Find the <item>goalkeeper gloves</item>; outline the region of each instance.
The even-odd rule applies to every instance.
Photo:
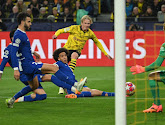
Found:
[[[145,72],[145,67],[139,66],[141,65],[135,65],[137,66],[132,66],[130,69],[131,72],[134,72],[132,73],[133,75]]]

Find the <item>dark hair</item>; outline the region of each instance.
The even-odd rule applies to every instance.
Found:
[[[13,37],[16,30],[17,29],[13,29],[10,33],[9,35],[11,40],[12,43],[12,37]]]
[[[22,12],[20,13],[19,13],[17,17],[18,25],[22,24],[21,23],[21,21],[25,21],[26,19],[26,17],[30,17],[31,18],[29,14],[27,13]]]
[[[65,48],[58,48],[60,49],[56,49],[53,53],[53,57],[55,61],[58,61],[59,54],[63,52],[65,52],[68,57],[68,50]]]

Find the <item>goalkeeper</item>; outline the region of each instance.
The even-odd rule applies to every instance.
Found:
[[[154,103],[153,104],[149,109],[143,110],[144,113],[161,112],[163,111],[163,109],[160,101],[159,92],[159,87],[158,82],[163,82],[165,85],[165,70],[161,70],[159,71],[155,71],[150,73],[148,77],[152,95],[154,99]],[[143,67],[139,65],[133,66],[130,68],[130,70],[132,73],[133,71],[132,75],[150,71],[158,68],[161,66],[165,58],[165,43],[163,43],[160,49],[160,51],[159,55],[155,61],[151,64],[147,66]]]
[[[65,33],[69,33],[69,36],[67,41],[65,45],[64,46],[68,51],[69,49],[69,56],[68,61],[70,61],[69,67],[74,71],[74,68],[75,70],[77,60],[81,54],[81,52],[85,44],[88,39],[92,39],[96,45],[104,54],[108,59],[112,59],[113,58],[109,55],[107,53],[104,49],[102,45],[99,41],[95,34],[94,33],[90,28],[90,25],[93,23],[91,18],[87,15],[84,15],[81,19],[81,25],[72,25],[72,26],[57,30],[53,36],[51,37],[54,39],[56,39],[60,34]],[[64,92],[58,92],[61,94]]]

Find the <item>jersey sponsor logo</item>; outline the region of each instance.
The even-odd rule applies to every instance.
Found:
[[[165,51],[165,48],[163,46],[162,48],[161,46],[160,51]]]
[[[19,47],[19,45],[21,41],[18,37],[15,41],[15,43],[13,43],[13,46]]]
[[[64,28],[64,32],[66,32],[70,30],[70,28]]]
[[[5,50],[3,57],[6,58],[8,58],[9,52],[8,50]]]

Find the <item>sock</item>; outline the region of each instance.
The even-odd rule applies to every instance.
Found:
[[[75,69],[77,60],[75,59],[71,59],[69,66],[72,70],[73,72]]]
[[[14,98],[17,99],[20,97],[21,97],[32,91],[32,90],[29,85],[25,87],[20,91],[14,95]]]
[[[156,81],[154,80],[149,80],[149,83],[151,90],[152,95],[154,99],[154,104],[158,105],[162,104],[160,103],[159,92],[159,87]]]
[[[65,88],[69,90],[71,90],[72,86],[58,79],[56,76],[52,75],[51,80],[54,84],[60,87]]]
[[[62,72],[59,70],[55,73],[55,75],[56,77],[61,80],[67,83],[68,84],[69,84],[73,86],[74,86],[75,82],[76,81],[72,80]]]
[[[36,101],[43,100],[47,98],[47,94],[36,94],[36,97],[34,99],[30,96],[32,95],[24,96],[24,101],[29,101],[27,102]]]
[[[77,98],[82,97],[91,97],[91,92],[87,91],[82,91],[84,92],[80,92],[82,93],[78,95],[79,94],[75,94],[77,95]]]
[[[115,96],[115,93],[113,92],[104,92],[104,90],[101,96]]]

